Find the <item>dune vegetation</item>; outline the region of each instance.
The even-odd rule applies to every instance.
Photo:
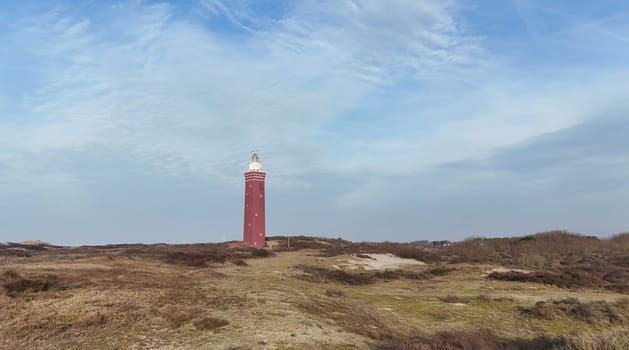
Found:
[[[232,244],[149,245],[135,244],[75,247],[61,247],[44,244],[0,244],[0,349],[450,349],[629,349],[629,234],[620,234],[607,240],[557,231],[521,237],[503,238],[473,238],[447,246],[384,242],[374,243],[312,237],[290,237],[290,247],[286,237],[269,237],[270,248],[260,250]]]

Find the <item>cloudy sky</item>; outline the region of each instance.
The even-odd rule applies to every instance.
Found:
[[[28,1],[0,3],[0,241],[40,240],[68,245],[126,242],[205,242],[242,238],[243,176],[252,149],[259,150],[267,175],[267,235],[303,234],[363,240],[461,239],[472,236],[508,236],[560,229],[605,237],[629,229],[629,4],[623,1],[527,0],[344,0]]]

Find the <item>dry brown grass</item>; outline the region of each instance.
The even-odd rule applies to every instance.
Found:
[[[629,346],[629,329],[625,328],[615,328],[611,329],[603,330],[595,333],[591,332],[579,333],[571,335],[565,337],[566,344],[563,348],[567,350],[626,350]]]
[[[399,325],[393,325],[386,321],[373,306],[365,303],[344,299],[327,299],[317,299],[299,302],[297,306],[307,314],[320,318],[333,320],[337,326],[348,332],[359,334],[378,341],[389,341],[404,334],[398,329]]]
[[[65,290],[69,286],[56,275],[50,274],[27,278],[22,276],[14,270],[5,270],[0,277],[0,280],[7,295],[11,297],[15,297],[26,294],[50,291],[51,290]]]
[[[274,255],[247,248],[232,248],[217,244],[173,245],[120,245],[76,248],[0,246],[0,349],[228,349],[232,348],[321,349],[386,349],[593,349],[585,345],[613,344],[608,349],[627,348],[626,320],[629,316],[629,302],[604,284],[623,283],[623,274],[600,278],[603,284],[582,287],[576,292],[533,281],[510,282],[483,277],[483,273],[498,266],[520,266],[541,262],[522,258],[511,264],[505,263],[514,256],[503,250],[496,256],[485,255],[488,265],[479,265],[454,247],[425,248],[393,243],[355,243],[339,240],[313,239],[291,241],[318,250],[281,249]],[[599,239],[598,247],[580,248],[582,256],[556,253],[551,249],[541,253],[545,259],[559,259],[547,266],[543,263],[532,270],[556,274],[567,267],[561,262],[581,264],[587,276],[613,268],[628,269],[625,250],[610,247],[606,254],[602,253],[607,241]],[[336,256],[340,251],[358,254],[395,252],[403,256],[438,262],[419,267],[387,271],[342,271],[333,267],[350,256]],[[499,240],[496,244],[528,245],[536,238]],[[603,270],[587,270],[594,262],[602,262]],[[544,240],[570,240],[572,236],[558,235]],[[625,235],[613,239],[616,245],[623,244]],[[579,303],[565,302],[570,296],[578,296]],[[536,317],[547,312],[553,317]],[[584,242],[595,241],[590,238],[577,239]],[[296,272],[306,276],[294,279]]]
[[[145,343],[154,345],[189,326],[195,329],[209,329],[209,323],[203,323],[204,319],[213,317],[206,310],[217,310],[216,300],[208,296],[198,285],[199,276],[208,281],[222,279],[224,275],[210,270],[182,265],[162,265],[159,260],[131,258],[120,255],[111,259],[107,256],[86,258],[60,258],[56,253],[49,259],[41,254],[35,261],[32,270],[22,262],[1,275],[9,299],[0,299],[0,310],[6,319],[0,322],[0,348],[75,349],[129,349],[131,344],[141,344],[146,337],[155,338],[155,342]],[[51,273],[34,272],[41,270],[38,266],[55,271]]]

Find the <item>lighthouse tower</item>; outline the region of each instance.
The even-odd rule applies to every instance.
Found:
[[[245,179],[245,197],[244,220],[243,241],[251,246],[261,248],[265,246],[265,173],[262,169],[259,156],[256,152],[253,152],[249,166],[248,171],[244,173]]]

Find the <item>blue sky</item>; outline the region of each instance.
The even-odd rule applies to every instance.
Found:
[[[301,234],[368,240],[462,239],[472,236],[509,236],[560,228],[601,237],[629,230],[629,4],[623,1],[298,0],[194,0],[175,2],[125,0],[119,1],[27,1],[0,4],[0,242],[33,239],[68,245],[126,242],[202,242],[240,239],[242,234],[243,178],[251,150],[258,149],[267,172],[267,235]]]

